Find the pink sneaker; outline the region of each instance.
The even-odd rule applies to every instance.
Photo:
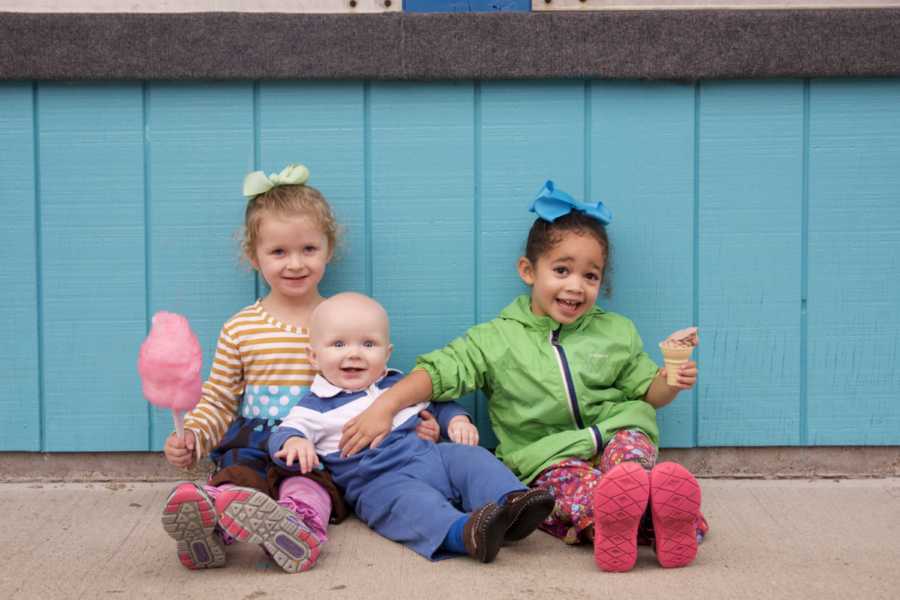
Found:
[[[320,551],[320,540],[293,512],[282,506],[261,491],[244,487],[232,487],[221,492],[216,499],[216,509],[219,514],[219,524],[229,534],[238,540],[262,545],[279,566],[291,573],[308,570],[314,566]]]
[[[216,512],[212,501],[202,489],[190,482],[184,482],[174,488],[167,499],[162,516],[162,524],[165,530],[177,543],[177,553],[180,561],[187,569],[198,569],[220,567],[225,564],[226,558],[223,545],[214,533],[216,524]]]
[[[596,565],[602,570],[609,572],[623,572],[632,569],[637,559],[637,537],[638,527],[647,506],[650,493],[650,484],[648,474],[642,466],[634,462],[622,462],[604,475],[593,491],[594,527],[594,553]]]
[[[656,466],[650,473],[650,503],[654,532],[657,559],[661,566],[670,568],[687,566],[695,559],[698,545],[697,538],[697,525],[701,501],[701,491],[698,483],[691,473],[681,465],[671,462],[664,462]]]

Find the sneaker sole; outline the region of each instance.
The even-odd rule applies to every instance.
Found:
[[[625,462],[617,466],[608,473],[604,475],[594,490],[593,501],[595,530],[594,545],[594,555],[596,564],[601,570],[609,572],[623,572],[632,569],[637,559],[637,535],[639,524],[647,506],[650,495],[650,482],[646,470],[635,462]]]
[[[262,545],[281,568],[287,572],[294,573],[310,569],[316,562],[320,551],[318,539],[298,517],[263,493],[254,489],[237,487],[221,492],[216,501],[216,507],[219,513],[219,524],[228,533],[239,540]]]
[[[220,540],[215,537],[216,515],[215,508],[210,498],[199,488],[192,484],[181,484],[170,494],[166,502],[161,519],[164,530],[177,542],[177,554],[180,561],[185,567],[192,570],[225,566],[226,561],[225,550]]]
[[[675,463],[667,462],[656,466],[650,474],[651,494],[650,504],[654,530],[657,559],[661,566],[668,568],[684,567],[694,561],[697,553],[696,521],[699,513],[701,501],[701,490],[696,480],[688,470]]]

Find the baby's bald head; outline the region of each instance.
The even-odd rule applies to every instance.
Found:
[[[384,308],[374,299],[359,293],[348,292],[335,295],[323,301],[313,312],[310,322],[310,335],[313,361],[323,376],[333,384],[347,390],[364,390],[384,374],[391,351],[388,316]]]
[[[375,300],[365,295],[354,292],[343,292],[330,297],[320,303],[311,316],[310,333],[314,344],[316,339],[339,323],[349,323],[358,328],[362,327],[373,326],[383,331],[385,338],[389,340],[389,318],[384,308]]]

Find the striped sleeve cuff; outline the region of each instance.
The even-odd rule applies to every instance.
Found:
[[[602,435],[599,429],[596,425],[592,425],[589,429],[593,437],[594,445],[595,446],[594,455],[595,455],[601,452],[603,448],[603,442]]]

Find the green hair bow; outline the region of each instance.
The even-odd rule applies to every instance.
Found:
[[[268,176],[262,171],[255,171],[248,174],[245,178],[243,184],[243,195],[248,198],[252,198],[267,192],[276,187],[283,185],[300,185],[305,184],[309,177],[309,171],[306,166],[299,164],[290,164],[278,173],[273,173]]]

